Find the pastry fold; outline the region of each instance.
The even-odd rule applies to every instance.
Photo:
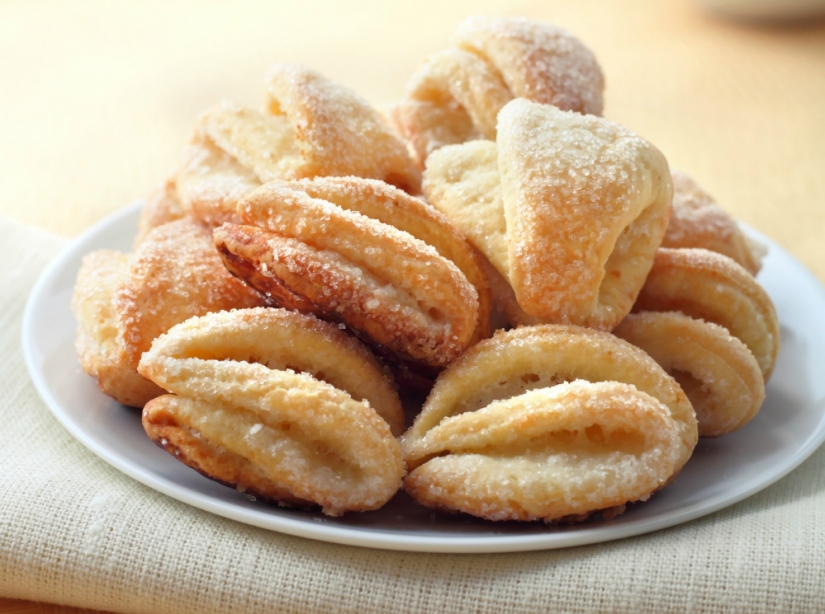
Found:
[[[686,315],[722,326],[749,348],[758,363],[766,383],[770,377],[776,362],[780,345],[780,327],[775,307],[768,294],[751,274],[727,256],[701,248],[661,248],[656,255],[654,264],[634,307],[634,311],[679,311]]]
[[[644,499],[670,481],[690,457],[698,439],[696,419],[689,401],[677,383],[643,351],[607,333],[566,325],[542,325],[501,332],[473,347],[439,377],[420,414],[401,440],[408,471],[404,488],[425,505],[455,509],[493,520],[578,519],[606,508],[617,513],[627,502]]]
[[[434,373],[459,356],[472,343],[488,335],[490,301],[485,278],[468,243],[443,216],[420,201],[384,183],[356,178],[320,178],[310,181],[270,182],[242,201],[238,208],[243,225],[227,224],[214,230],[214,238],[228,268],[281,305],[343,324],[393,364],[408,365],[426,373]]]
[[[544,322],[567,323],[610,330],[629,312],[649,271],[668,224],[672,194],[670,174],[666,160],[654,146],[623,127],[594,116],[585,116],[518,98],[507,104],[498,115],[498,142],[479,142],[442,148],[429,159],[424,181],[425,197],[456,224],[511,286],[519,311],[524,312],[516,323]],[[501,301],[508,302],[504,292],[499,293]]]
[[[580,113],[601,115],[604,77],[592,52],[570,33],[551,24],[516,18],[478,16],[467,19],[458,26],[452,41],[454,46],[429,57],[408,81],[406,98],[393,106],[386,113],[388,121],[406,139],[417,162],[423,167],[429,155],[440,147],[476,139],[496,140],[496,117],[501,108],[514,98],[520,97]]]
[[[406,147],[385,124],[376,110],[353,92],[314,71],[298,65],[278,64],[272,68],[267,78],[263,113],[225,102],[208,110],[199,117],[185,152],[177,180],[179,196],[183,204],[197,218],[210,225],[238,221],[236,210],[239,201],[267,181],[279,179],[287,180],[320,176],[356,176],[380,179],[412,193],[420,192],[420,173],[409,156]]]
[[[765,385],[759,365],[747,346],[721,326],[692,318],[678,312],[640,312],[629,316],[612,332],[647,352],[672,376],[678,381],[694,407],[697,417],[699,435],[705,437],[717,437],[736,430],[748,423],[758,412],[765,398]]]
[[[390,379],[362,346],[333,326],[304,315],[277,309],[260,308],[216,313],[190,319],[159,337],[140,361],[139,372],[173,394],[158,397],[146,405],[143,412],[143,427],[154,441],[184,463],[211,478],[258,497],[285,505],[319,505],[326,515],[379,508],[398,491],[404,470],[399,445],[390,429],[403,427],[401,406]]]
[[[227,309],[262,305],[266,300],[257,292],[232,276],[225,268],[214,246],[208,229],[190,219],[180,219],[151,229],[132,255],[106,250],[92,253],[84,258],[75,287],[72,307],[79,324],[76,345],[83,370],[96,378],[103,392],[124,404],[140,407],[163,391],[140,376],[136,370],[140,358],[157,336],[190,317]]]

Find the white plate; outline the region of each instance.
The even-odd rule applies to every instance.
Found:
[[[601,542],[641,534],[680,524],[729,506],[761,490],[790,472],[813,452],[825,438],[825,322],[825,290],[809,272],[789,254],[765,237],[754,234],[771,248],[759,278],[775,302],[782,326],[782,347],[763,408],[752,422],[737,432],[715,440],[701,440],[693,456],[676,480],[645,503],[632,505],[626,513],[610,521],[595,521],[576,526],[553,526],[540,523],[488,522],[465,516],[437,513],[422,507],[402,493],[379,511],[330,518],[317,513],[291,510],[249,500],[239,492],[206,479],[154,445],[143,433],[138,410],[121,406],[99,392],[92,378],[82,372],[73,348],[76,324],[70,311],[70,298],[82,256],[95,249],[108,248],[129,251],[135,235],[139,204],[107,218],[80,236],[47,267],[33,288],[25,310],[22,341],[26,363],[33,382],[55,417],[83,444],[107,462],[138,481],[169,496],[215,514],[271,530],[324,541],[384,549],[437,552],[498,552],[549,549]]]

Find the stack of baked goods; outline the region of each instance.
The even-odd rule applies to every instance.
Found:
[[[648,141],[601,116],[604,78],[593,54],[571,34],[554,26],[522,19],[478,17],[460,24],[451,47],[427,59],[411,79],[405,98],[379,112],[350,90],[302,66],[276,65],[268,77],[261,112],[224,102],[200,115],[177,171],[145,202],[132,254],[101,250],[85,257],[72,301],[79,324],[77,347],[83,368],[117,402],[141,408],[146,434],[179,461],[217,481],[282,506],[319,507],[329,515],[380,508],[402,488],[422,504],[494,520],[582,520],[594,514],[612,516],[669,484],[688,461],[700,436],[717,437],[740,428],[757,414],[779,348],[776,310],[756,279],[762,252],[691,178],[670,170],[665,156]]]

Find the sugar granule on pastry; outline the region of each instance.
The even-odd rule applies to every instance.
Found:
[[[139,371],[172,393],[151,401],[143,410],[143,424],[148,436],[179,460],[211,478],[253,495],[285,505],[319,505],[327,515],[375,509],[387,502],[399,488],[404,469],[399,446],[388,422],[398,425],[402,407],[388,377],[360,345],[333,326],[301,314],[278,309],[259,308],[216,313],[186,321],[156,340],[141,360]]]
[[[493,520],[558,520],[569,516],[584,517],[601,509],[619,507],[630,501],[643,500],[672,479],[690,457],[698,439],[695,414],[682,389],[647,354],[607,333],[573,326],[542,325],[501,332],[471,348],[439,377],[420,414],[401,440],[408,471],[404,488],[425,505],[455,509]]]
[[[643,349],[677,380],[689,398],[697,416],[699,436],[717,437],[741,428],[757,414],[765,398],[765,387],[760,366],[747,346],[721,326],[692,318],[678,312],[642,312],[628,315],[613,332],[618,336]]]
[[[478,337],[481,285],[477,291],[459,267],[430,245],[403,230],[379,220],[397,216],[399,225],[426,237],[422,227],[441,238],[433,243],[457,242],[454,251],[467,257],[462,266],[474,268],[476,273],[468,273],[480,284],[486,283],[464,239],[442,217],[393,187],[357,178],[330,179],[324,178],[306,182],[270,182],[242,201],[238,211],[245,225],[225,225],[215,230],[215,241],[228,267],[282,305],[345,324],[387,360],[429,372],[444,367]],[[489,297],[485,309],[489,314]]]
[[[429,155],[443,146],[478,139],[496,140],[496,117],[501,108],[516,96],[584,114],[601,114],[604,79],[598,63],[590,50],[570,33],[551,24],[518,17],[470,17],[459,25],[453,38],[454,46],[428,57],[408,81],[406,97],[385,112],[388,121],[407,141],[419,165],[423,167]]]

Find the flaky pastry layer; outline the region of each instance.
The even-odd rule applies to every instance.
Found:
[[[691,455],[698,438],[695,414],[680,386],[651,358],[639,349],[607,333],[573,326],[541,325],[500,332],[470,349],[439,377],[419,416],[402,438],[402,448],[409,472],[404,487],[425,503],[449,507],[493,519],[555,519],[592,512],[642,498],[669,482]]]
[[[228,267],[268,294],[277,302],[343,323],[391,360],[431,369],[443,367],[458,356],[479,334],[479,293],[458,266],[440,254],[438,250],[409,233],[379,220],[398,217],[399,225],[431,239],[443,252],[458,257],[486,295],[486,282],[468,246],[444,219],[415,201],[415,207],[398,206],[408,196],[387,186],[364,186],[365,179],[347,178],[338,180],[320,179],[309,182],[270,182],[242,201],[238,211],[246,225],[227,225],[215,230],[215,240]],[[485,317],[489,315],[489,297]]]
[[[774,305],[767,293],[747,271],[727,256],[701,248],[660,248],[656,255],[654,264],[634,307],[634,311],[679,311],[689,316],[723,326],[735,337],[741,340],[752,351],[767,383],[775,364],[780,346],[780,333],[778,317]]]
[[[761,370],[755,358],[747,346],[721,326],[689,317],[677,312],[643,312],[629,315],[612,333],[643,349],[678,381],[693,405],[697,418],[699,436],[717,437],[741,428],[757,414],[765,398],[765,388]]]
[[[402,425],[400,403],[391,382],[361,346],[333,326],[301,314],[278,309],[259,308],[216,313],[183,322],[158,339],[140,361],[139,371],[173,394],[157,398],[145,407],[143,422],[148,435],[183,462],[221,482],[234,485],[241,490],[288,505],[312,502],[331,515],[380,507],[398,490],[404,470],[399,446],[387,421]]]
[[[418,163],[423,167],[429,155],[441,147],[477,139],[496,140],[496,117],[501,108],[516,96],[568,110],[588,114],[601,114],[604,78],[592,52],[571,34],[551,24],[516,18],[492,17],[471,17],[458,25],[453,41],[454,46],[429,57],[408,81],[406,98],[395,105],[386,114],[389,122],[407,141]]]

